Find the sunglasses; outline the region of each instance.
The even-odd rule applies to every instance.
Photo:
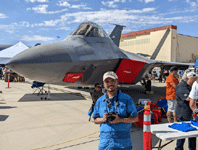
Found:
[[[96,86],[98,88],[102,88],[100,86]]]

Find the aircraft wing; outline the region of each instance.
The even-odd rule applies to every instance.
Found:
[[[120,82],[125,83],[131,83],[135,84],[141,80],[146,74],[147,73],[155,67],[160,67],[166,70],[168,70],[173,66],[177,66],[179,70],[185,70],[190,66],[194,66],[194,63],[186,63],[172,62],[160,61],[152,59],[149,59],[133,53],[122,50],[121,50],[128,58],[123,61],[123,62],[126,61],[126,63],[124,63],[128,65],[120,64],[120,66],[116,71],[116,72],[120,78],[121,76]],[[132,63],[135,61],[137,63]],[[122,64],[122,61],[121,62]]]
[[[169,70],[172,66],[177,66],[179,70],[186,70],[189,66],[193,66],[196,64],[194,63],[186,63],[172,62],[160,61],[156,61],[155,65],[156,63],[156,67],[160,67],[163,66],[165,70]]]

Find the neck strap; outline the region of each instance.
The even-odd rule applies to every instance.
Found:
[[[118,99],[119,94],[119,90],[118,88],[116,99],[116,108],[119,104],[119,100]],[[109,98],[107,92],[106,94],[106,102],[108,99]]]

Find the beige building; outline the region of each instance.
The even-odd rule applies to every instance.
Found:
[[[151,56],[155,50],[165,33],[169,27],[170,31],[163,45],[160,50],[159,54],[157,56],[156,60],[166,61],[171,62],[194,62],[196,58],[197,60],[198,58],[198,37],[193,37],[185,35],[177,34],[177,26],[171,25],[167,26],[159,27],[151,29],[149,29],[135,32],[125,33],[127,34],[122,34],[121,38],[120,45],[119,47],[124,50],[134,53],[140,53],[147,54]]]

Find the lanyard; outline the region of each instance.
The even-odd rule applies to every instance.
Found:
[[[116,102],[116,112],[114,113],[118,114],[117,109],[117,107],[119,104],[118,98],[119,94],[119,90],[117,91]],[[108,114],[108,111],[107,106],[108,108],[107,103],[109,103],[109,98],[107,92],[106,95],[106,100],[105,98],[106,104],[106,110]],[[113,98],[112,101],[113,103]],[[111,103],[111,105],[112,105],[112,104]],[[109,108],[110,110],[110,107]]]

